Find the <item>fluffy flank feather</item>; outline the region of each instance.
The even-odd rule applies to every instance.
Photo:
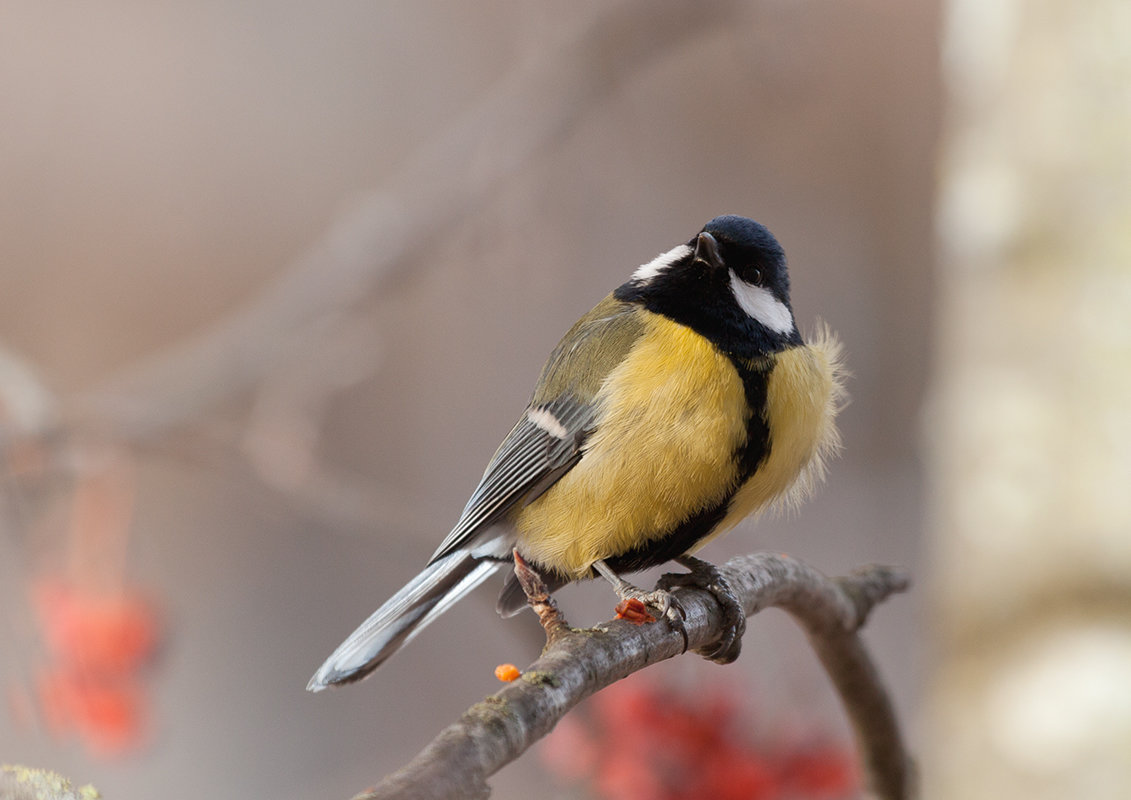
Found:
[[[777,357],[767,385],[766,418],[770,428],[772,445],[768,455],[755,472],[731,499],[726,517],[698,546],[732,527],[744,518],[770,510],[781,511],[793,508],[808,496],[824,476],[826,461],[840,449],[840,437],[834,420],[845,398],[840,344],[827,327],[821,325],[811,343],[782,351]]]
[[[818,320],[814,331],[805,345],[814,355],[819,374],[824,376],[823,386],[824,400],[814,451],[808,463],[803,467],[795,483],[770,506],[773,511],[792,511],[812,495],[816,488],[825,478],[828,461],[837,456],[842,449],[842,439],[836,424],[836,417],[847,404],[849,399],[844,383],[849,376],[843,362],[843,345],[824,320]]]

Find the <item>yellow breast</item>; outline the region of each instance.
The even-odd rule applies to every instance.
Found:
[[[587,575],[593,561],[610,558],[666,534],[692,514],[719,503],[731,493],[738,478],[733,453],[744,441],[748,411],[741,379],[732,363],[700,335],[659,315],[645,312],[645,331],[623,362],[606,377],[595,399],[600,410],[595,431],[584,447],[584,457],[550,489],[514,517],[522,551],[542,566],[574,579]]]

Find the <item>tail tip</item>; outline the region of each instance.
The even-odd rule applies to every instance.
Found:
[[[356,682],[368,676],[384,659],[373,659],[360,665],[350,665],[344,666],[331,659],[322,666],[309,681],[306,688],[310,693],[317,693],[329,688],[334,688],[341,685]]]
[[[349,682],[353,676],[355,672],[343,672],[330,666],[330,664],[324,664],[311,678],[306,687],[306,690],[312,693],[317,693],[333,687],[345,682]]]

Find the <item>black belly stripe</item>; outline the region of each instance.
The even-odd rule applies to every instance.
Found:
[[[703,538],[707,536],[726,514],[727,500],[710,509],[702,511],[686,520],[673,531],[659,540],[652,540],[615,557],[605,559],[605,563],[616,573],[628,573],[642,570],[662,564],[684,554]]]
[[[737,455],[739,467],[739,485],[745,482],[757,469],[769,454],[771,446],[768,422],[766,416],[767,411],[769,378],[775,363],[771,358],[763,357],[752,359],[740,359],[730,355],[731,362],[735,367],[742,381],[747,405],[753,412],[747,421],[746,442]]]
[[[746,440],[736,455],[739,468],[739,479],[722,501],[689,517],[668,534],[657,540],[653,539],[624,553],[604,560],[615,573],[629,573],[660,565],[686,553],[711,533],[727,514],[730,502],[736,492],[754,473],[770,452],[769,428],[765,415],[768,381],[774,363],[770,358],[738,359],[731,357],[742,380],[748,408],[755,410],[747,422]]]

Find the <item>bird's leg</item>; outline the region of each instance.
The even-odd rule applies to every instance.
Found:
[[[551,643],[564,631],[569,629],[568,623],[555,602],[540,574],[527,563],[515,548],[513,552],[515,574],[526,596],[528,603],[535,612],[547,635],[547,644]]]
[[[594,570],[608,581],[622,601],[635,600],[657,609],[667,620],[670,626],[681,634],[686,649],[688,639],[683,621],[684,611],[678,600],[667,589],[659,589],[649,592],[643,590],[625,580],[615,573],[604,561],[599,560],[593,563]]]
[[[733,662],[740,654],[743,635],[746,627],[746,616],[744,608],[717,567],[709,562],[689,555],[685,555],[674,559],[689,569],[689,573],[666,573],[661,576],[657,585],[661,588],[669,591],[675,587],[688,586],[705,590],[714,596],[723,611],[724,634],[717,645],[702,648],[696,651],[708,659],[724,665]]]

